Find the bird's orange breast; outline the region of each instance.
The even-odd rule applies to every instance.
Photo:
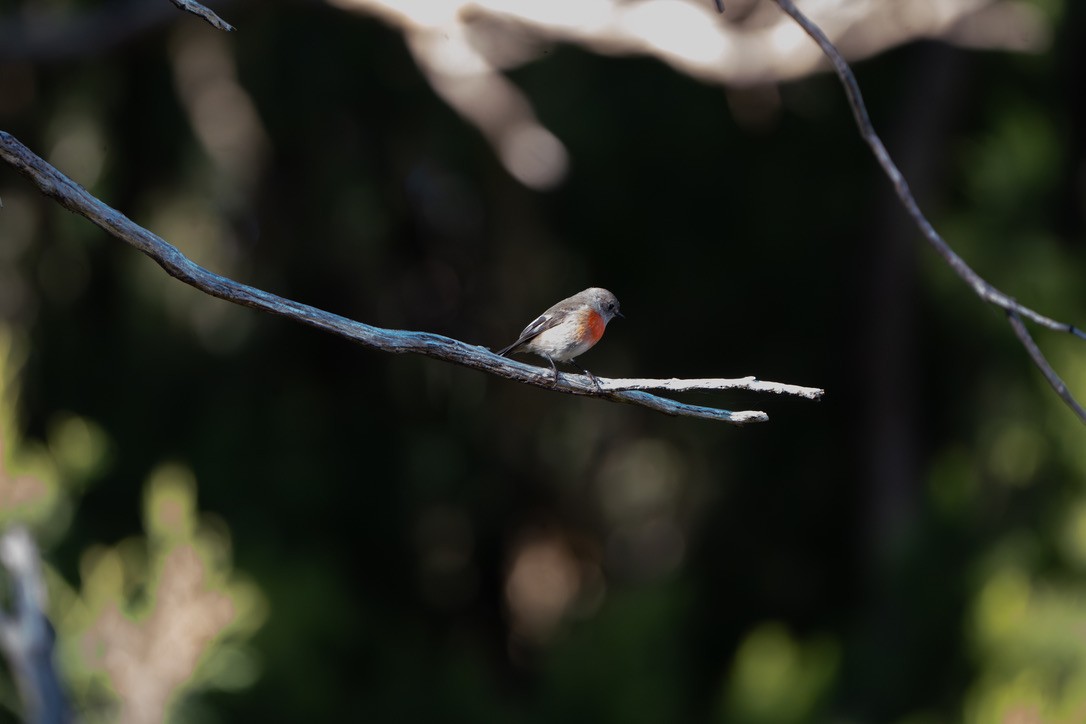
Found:
[[[594,345],[603,335],[606,327],[606,323],[601,315],[593,310],[589,310],[585,315],[584,325],[582,329],[582,337],[591,344]]]

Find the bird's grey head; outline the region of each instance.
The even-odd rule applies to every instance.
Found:
[[[618,301],[614,294],[605,289],[599,288],[590,288],[581,293],[587,297],[587,302],[608,322],[615,316],[622,317]]]

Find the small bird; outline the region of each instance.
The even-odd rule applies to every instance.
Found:
[[[599,381],[592,373],[576,364],[575,359],[593,346],[600,340],[609,321],[616,316],[621,317],[618,300],[610,291],[600,288],[589,288],[552,306],[527,326],[514,343],[496,353],[502,357],[510,353],[528,352],[538,355],[548,360],[554,373],[554,385],[558,380],[558,373],[555,362],[569,362],[586,374],[599,387]]]

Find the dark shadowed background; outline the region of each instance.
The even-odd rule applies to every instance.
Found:
[[[1086,431],[1033,368],[999,312],[981,303],[922,243],[860,139],[838,82],[824,73],[747,96],[684,75],[652,57],[603,57],[578,46],[555,44],[507,74],[569,154],[568,175],[548,191],[513,180],[482,135],[435,94],[395,28],[315,2],[231,4],[222,14],[240,30],[228,36],[163,2],[169,17],[116,39],[57,49],[44,41],[0,49],[0,126],[115,207],[214,272],[376,326],[432,331],[498,349],[551,303],[591,285],[613,290],[625,314],[581,362],[601,377],[757,377],[826,389],[823,402],[745,394],[687,395],[691,402],[768,411],[771,422],[740,429],[530,388],[416,356],[391,356],[206,296],[169,278],[154,263],[48,200],[8,167],[0,168],[0,421],[7,469],[38,481],[34,505],[7,499],[3,520],[32,519],[45,551],[60,664],[76,705],[91,721],[110,720],[146,691],[178,721],[847,722],[1078,721],[1086,702]],[[1086,9],[1078,2],[1037,2],[1054,36],[1042,53],[985,52],[916,41],[855,64],[875,122],[937,228],[982,275],[1022,302],[1062,321],[1086,324]],[[1086,396],[1086,344],[1038,330],[1039,343],[1079,397]],[[17,29],[38,3],[0,3],[0,23]],[[94,3],[46,3],[59,17]],[[19,709],[11,684],[0,689],[10,711]]]

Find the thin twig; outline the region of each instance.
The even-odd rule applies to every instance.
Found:
[[[169,0],[179,8],[202,18],[216,28],[228,32],[233,32],[235,28],[220,18],[216,13],[194,0]]]
[[[672,415],[724,421],[734,424],[767,421],[769,416],[759,411],[733,411],[687,404],[621,386],[624,380],[607,380],[618,389],[600,389],[586,376],[561,373],[556,382],[549,368],[532,366],[496,355],[488,349],[432,333],[384,329],[365,324],[272,294],[208,271],[190,260],[175,247],[104,203],[35,154],[7,132],[0,131],[0,157],[29,179],[43,192],[71,211],[86,218],[113,236],[133,246],[153,259],[170,275],[210,295],[238,304],[289,318],[351,340],[368,347],[394,353],[417,353],[526,383],[566,393],[634,404]],[[772,383],[761,383],[750,378],[746,389],[768,389],[765,385],[793,388]],[[633,380],[634,388],[645,380]],[[699,389],[722,389],[718,385]]]
[[[78,12],[65,13],[58,17],[36,13],[5,16],[0,24],[0,61],[41,64],[62,62],[104,54],[117,46],[143,35],[177,18],[176,9],[171,9],[166,2],[130,2],[126,0],[113,0],[109,2],[82,3]],[[220,10],[233,7],[239,0],[216,0]]]
[[[1057,321],[1024,306],[982,278],[955,252],[936,230],[920,209],[903,175],[891,158],[872,124],[857,81],[849,65],[821,28],[799,11],[791,0],[774,0],[816,43],[830,61],[843,86],[861,135],[892,184],[898,197],[924,237],[959,277],[963,279],[980,299],[1003,309],[1015,317],[1023,317],[1046,328],[1086,339],[1086,332],[1072,325]],[[1081,420],[1086,423],[1086,412],[1074,399],[1039,349],[1030,345],[1019,335],[1035,364]]]
[[[1027,351],[1035,364],[1039,367],[1050,385],[1059,397],[1081,418],[1086,419],[1086,410],[1072,396],[1063,380],[1058,376],[1047,362],[1039,348],[1033,339],[1021,318],[1014,310],[1007,311],[1008,320],[1015,334]]]
[[[599,381],[602,389],[610,391],[631,390],[646,390],[650,389],[674,391],[719,390],[740,389],[752,391],[794,395],[814,400],[820,399],[824,394],[824,389],[758,380],[752,376],[732,379],[717,378],[683,379],[674,378],[666,379],[632,378],[613,379],[600,377]]]
[[[18,687],[26,721],[51,724],[71,721],[70,711],[53,662],[53,636],[51,627],[44,614],[45,589],[37,547],[26,528],[18,527],[6,531],[0,539],[0,566],[6,571],[9,581],[10,611],[0,611],[0,645]]]

